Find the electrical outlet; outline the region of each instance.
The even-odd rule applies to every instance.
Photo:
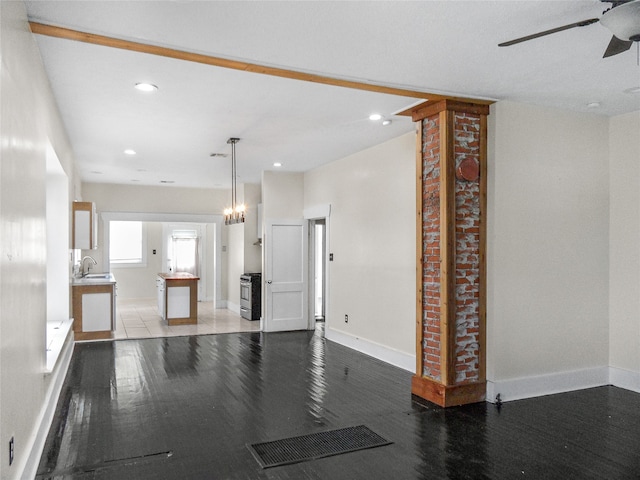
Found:
[[[14,437],[11,437],[10,441],[9,442],[9,465],[12,465],[14,458]]]
[[[349,319],[347,314],[345,314],[345,323],[348,323]]]

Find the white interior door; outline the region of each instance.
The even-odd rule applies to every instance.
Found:
[[[163,251],[163,273],[182,272],[190,273],[199,276],[197,297],[199,302],[206,299],[206,288],[207,266],[204,251],[204,245],[206,245],[206,226],[201,224],[179,223],[163,223],[164,246]]]
[[[266,250],[265,301],[266,314],[263,330],[268,332],[279,331],[302,330],[308,328],[308,249],[307,226],[306,220],[268,220],[266,225],[265,246]]]

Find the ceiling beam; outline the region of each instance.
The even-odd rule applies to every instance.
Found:
[[[306,73],[297,71],[201,54],[105,36],[36,22],[29,22],[32,33],[37,34],[137,52],[231,69],[297,80],[386,94],[422,99],[430,102],[448,99],[477,103],[487,105],[494,102],[489,100],[479,100],[459,97],[455,97],[427,92],[335,78],[317,74]]]

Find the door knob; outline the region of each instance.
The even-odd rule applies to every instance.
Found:
[[[268,284],[272,284],[272,281],[270,280],[267,281]]]

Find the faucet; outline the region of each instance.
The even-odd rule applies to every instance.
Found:
[[[93,265],[97,265],[97,261],[92,257],[90,256],[86,256],[82,258],[81,263],[81,275],[82,277],[86,276],[89,272],[91,265],[88,266],[86,274],[84,271],[84,264],[85,260],[89,259],[93,264]]]

